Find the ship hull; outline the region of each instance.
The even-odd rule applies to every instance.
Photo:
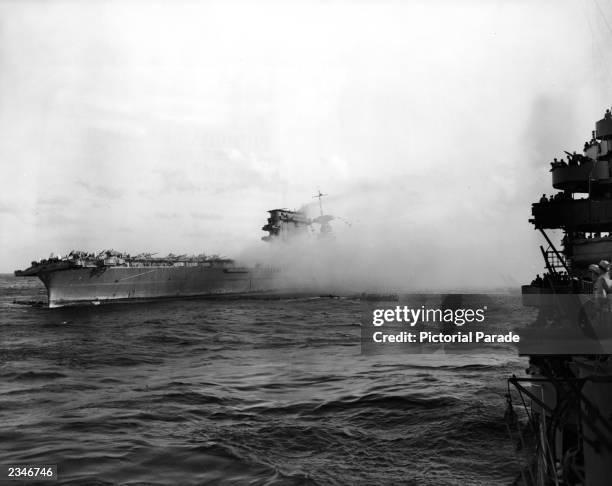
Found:
[[[276,272],[270,269],[259,269],[239,270],[201,266],[183,267],[167,267],[114,267],[80,268],[38,273],[39,277],[46,286],[49,307],[58,307],[77,304],[152,299],[252,293],[273,290]]]

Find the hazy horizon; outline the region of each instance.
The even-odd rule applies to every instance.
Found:
[[[141,252],[219,254],[235,258],[267,251],[261,239],[268,209],[316,204],[312,196],[322,190],[326,211],[349,220],[350,226],[338,220],[335,257],[342,255],[344,266],[353,266],[352,278],[409,279],[459,286],[465,281],[478,288],[513,287],[528,282],[541,271],[540,236],[529,223],[530,205],[552,189],[548,163],[566,150],[579,152],[612,100],[610,57],[612,7],[595,2],[518,1],[318,2],[149,2],[112,0],[98,3],[25,1],[0,3],[0,157],[3,173],[0,201],[0,273],[26,268],[32,260],[76,249],[95,251],[112,248],[134,254]]]

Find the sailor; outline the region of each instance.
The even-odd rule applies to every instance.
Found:
[[[596,301],[601,310],[606,310],[609,308],[608,303],[608,294],[612,299],[612,283],[609,272],[610,264],[607,260],[602,260],[598,263],[599,271],[599,275],[596,280],[594,286],[594,293]]]
[[[606,293],[607,301],[607,307],[608,311],[612,311],[612,278],[611,273],[612,269],[612,265],[605,260],[603,262],[607,263],[607,271],[602,274],[604,281],[604,289]]]
[[[610,110],[611,109],[606,109],[606,111],[604,117],[606,119],[610,119],[612,118],[612,114]]]
[[[595,264],[591,264],[588,268],[589,273],[585,280],[586,280],[590,283],[586,284],[592,289],[592,293],[595,295],[595,299],[597,299],[596,294],[596,290],[595,283],[601,273],[601,270],[599,266]]]
[[[539,201],[541,203],[547,203],[548,201],[546,194],[543,194]]]

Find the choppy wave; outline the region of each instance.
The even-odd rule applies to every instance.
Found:
[[[343,299],[287,299],[272,301],[175,301],[51,310],[14,304],[14,300],[37,301],[41,286],[34,281],[2,277],[0,281],[0,452],[3,462],[58,464],[61,484],[234,484],[269,485],[378,484],[450,485],[455,484],[511,484],[519,472],[514,449],[503,423],[505,378],[526,366],[509,349],[497,355],[469,356],[361,356],[359,344],[359,302]],[[508,301],[494,297],[495,313],[503,318],[505,309],[521,310],[509,296]]]

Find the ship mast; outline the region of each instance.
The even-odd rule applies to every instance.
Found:
[[[320,216],[313,219],[313,222],[320,224],[320,231],[319,238],[328,238],[333,236],[333,230],[330,223],[334,218],[334,216],[324,214],[322,206],[322,197],[327,196],[327,194],[323,194],[319,189],[318,194],[312,197],[314,198],[318,198],[319,202],[320,212]]]
[[[319,200],[320,212],[320,216],[322,216],[324,215],[322,205],[322,197],[327,196],[327,194],[325,194],[321,193],[320,188],[317,195],[313,196],[313,198],[318,198]]]

